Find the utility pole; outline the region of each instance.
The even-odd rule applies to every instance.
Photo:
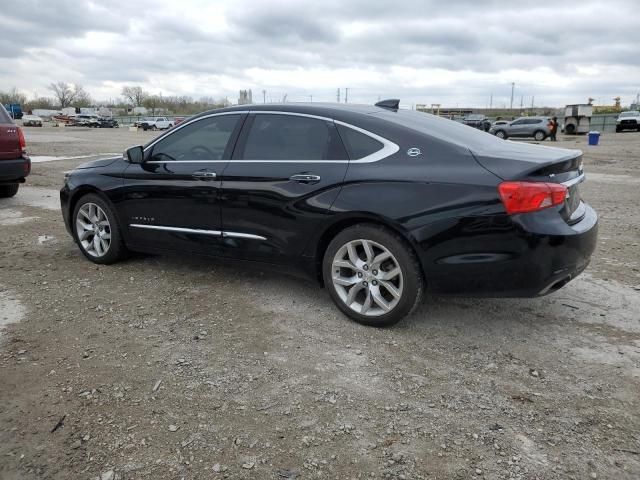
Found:
[[[514,109],[513,108],[514,90],[515,84],[513,81],[511,84],[511,95],[510,106],[510,110]]]
[[[345,88],[345,103],[348,103],[348,92],[349,88]]]
[[[533,112],[534,108],[534,102],[535,96],[532,96],[531,105],[531,109]]]
[[[340,103],[340,88],[338,88],[337,91],[337,103]]]
[[[266,90],[263,89],[262,91],[263,95],[263,103],[266,103]]]
[[[489,110],[492,110],[493,94],[491,93],[490,95]]]
[[[311,94],[309,95],[310,99],[310,102],[313,102],[313,95]]]

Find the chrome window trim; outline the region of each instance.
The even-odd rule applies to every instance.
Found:
[[[383,148],[367,156],[352,161],[349,163],[373,163],[388,157],[398,152],[400,148],[398,145],[391,141],[372,132],[338,120],[334,120],[335,123],[354,130],[366,135],[378,141],[383,144]]]
[[[250,112],[247,109],[242,111],[224,112],[214,113],[195,118],[187,121],[183,122],[177,126],[174,126],[169,132],[162,136],[154,140],[143,149],[143,151],[146,151],[152,147],[157,143],[162,140],[172,135],[176,132],[190,124],[209,118],[216,116],[230,115],[237,114],[242,115]],[[168,163],[166,162],[158,162],[161,163]]]
[[[241,163],[306,163],[327,164],[334,163],[338,164],[345,163],[360,164],[377,162],[398,152],[401,148],[396,144],[387,139],[369,131],[348,123],[327,117],[303,113],[265,110],[254,111],[250,110],[214,113],[184,122],[170,130],[167,134],[155,140],[144,148],[145,152],[161,140],[166,138],[186,126],[201,120],[217,116],[239,114],[270,114],[296,116],[317,119],[325,121],[332,122],[354,130],[364,134],[378,141],[383,144],[383,148],[367,156],[353,160],[244,160],[182,160],[160,161],[148,161],[143,163],[155,164],[172,163],[224,163],[228,162]]]
[[[190,233],[214,236],[226,238],[238,238],[260,240],[264,241],[268,239],[263,236],[253,234],[238,232],[213,230],[197,229],[181,227],[177,227],[143,224],[129,224],[130,227],[146,229],[183,233]]]

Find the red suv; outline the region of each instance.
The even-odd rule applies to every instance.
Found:
[[[26,153],[26,144],[24,135],[20,127],[16,126],[4,107],[0,103],[0,198],[5,198],[14,196],[18,192],[19,184],[24,183],[25,179],[29,174],[31,169],[31,162]]]

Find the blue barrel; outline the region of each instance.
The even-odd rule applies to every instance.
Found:
[[[590,131],[588,134],[588,144],[592,146],[596,146],[599,142],[600,132],[596,131]]]

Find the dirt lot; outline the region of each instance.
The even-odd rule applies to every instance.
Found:
[[[345,320],[318,286],[266,271],[236,267],[208,259],[138,256],[115,266],[95,266],[83,258],[63,227],[57,197],[64,171],[92,157],[34,163],[32,176],[14,199],[0,201],[0,337],[0,479],[175,479],[390,478],[394,479],[507,478],[534,479],[640,479],[640,133],[603,135],[599,147],[588,147],[584,137],[563,139],[558,146],[583,148],[588,179],[581,192],[601,215],[599,246],[591,265],[584,275],[546,298],[514,300],[428,298],[415,315],[391,329],[375,330]],[[153,134],[117,130],[27,129],[31,155],[79,157],[119,152],[126,146],[146,142]]]

